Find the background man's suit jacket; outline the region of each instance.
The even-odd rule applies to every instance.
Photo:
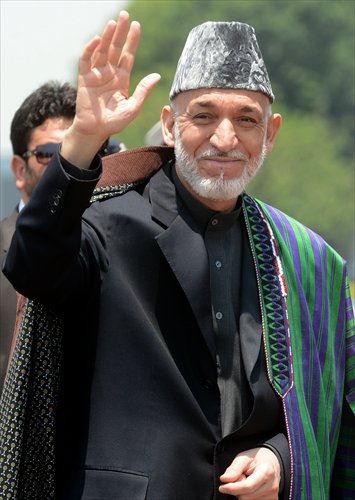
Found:
[[[17,298],[16,292],[11,284],[1,271],[0,278],[0,391],[2,387],[7,368],[9,355],[11,346],[15,323]],[[0,226],[0,241],[1,263],[8,251],[15,228],[18,212],[16,207],[9,216],[1,221]]]

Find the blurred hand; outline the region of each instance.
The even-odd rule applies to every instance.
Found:
[[[232,463],[220,478],[221,482],[225,483],[219,487],[219,491],[224,494],[235,496],[240,500],[277,500],[278,498],[280,479],[280,466],[279,461],[275,454],[268,448],[262,447],[245,451],[237,455]]]
[[[95,154],[107,138],[124,130],[128,125],[139,113],[146,99],[160,79],[160,75],[152,73],[141,80],[130,97],[129,90],[131,74],[140,37],[140,24],[134,20],[130,25],[129,14],[125,11],[121,11],[117,21],[109,21],[103,31],[101,36],[94,37],[85,47],[79,62],[78,88],[75,120],[68,131],[62,145],[61,153],[68,161],[82,168],[88,168]]]

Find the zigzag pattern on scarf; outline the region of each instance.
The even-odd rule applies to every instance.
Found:
[[[257,277],[263,300],[262,310],[263,314],[263,326],[265,330],[264,340],[267,352],[267,365],[271,382],[278,393],[283,396],[291,389],[293,382],[292,372],[289,360],[292,359],[290,336],[286,304],[287,288],[275,238],[271,228],[255,201],[244,192],[243,198],[247,214],[245,218],[247,223],[248,231],[251,236],[251,242],[257,262],[256,267]]]

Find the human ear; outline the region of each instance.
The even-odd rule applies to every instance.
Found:
[[[17,188],[21,191],[25,186],[25,160],[18,155],[14,155],[11,159],[11,168],[13,173],[15,177],[15,184]]]
[[[175,143],[174,128],[175,123],[175,119],[174,112],[171,106],[164,106],[162,110],[161,116],[162,130],[164,141],[167,146],[173,147]]]
[[[279,130],[281,126],[282,118],[280,114],[274,114],[271,115],[268,121],[267,132],[266,144],[267,152],[271,152]]]

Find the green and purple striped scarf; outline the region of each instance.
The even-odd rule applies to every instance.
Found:
[[[290,445],[292,469],[291,474],[291,499],[355,499],[355,339],[354,316],[345,262],[322,238],[285,214],[261,202],[254,202],[247,194],[244,198],[247,214],[246,218],[258,263],[257,270],[262,291],[262,309],[264,324],[264,336],[270,381],[283,400]]]

